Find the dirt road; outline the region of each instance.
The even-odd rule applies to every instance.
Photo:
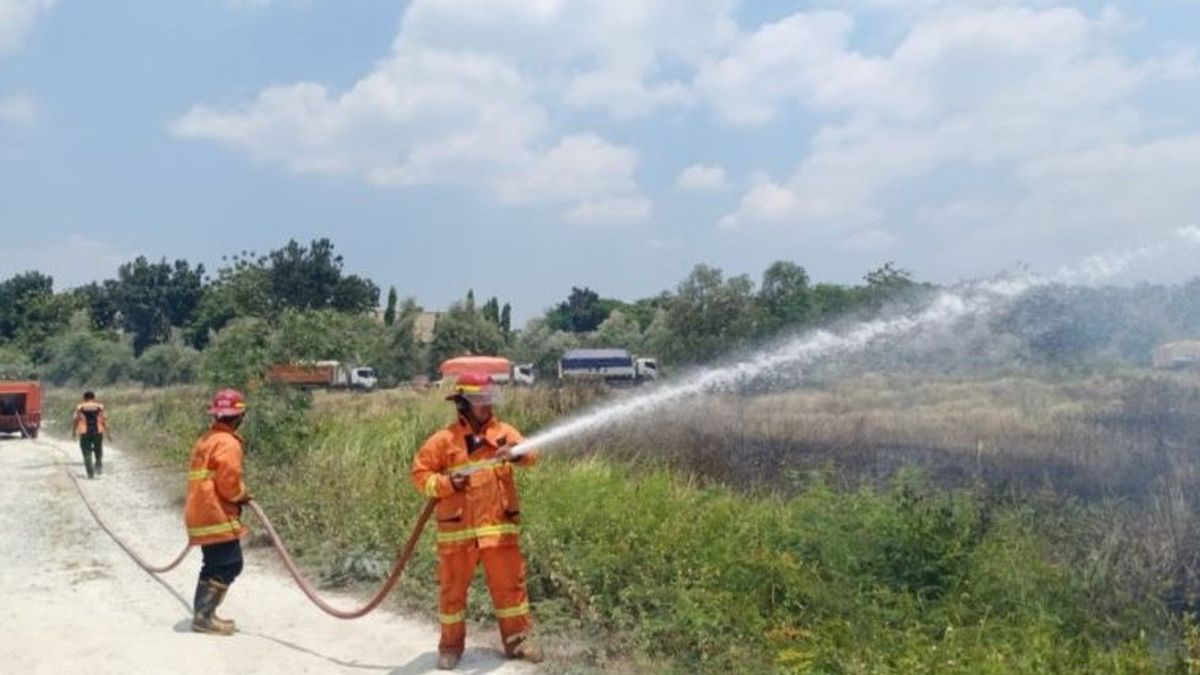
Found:
[[[83,477],[82,461],[74,444],[42,438],[68,452],[66,456],[43,444],[0,436],[0,661],[5,672],[28,673],[369,673],[407,674],[432,672],[436,661],[437,625],[380,611],[356,621],[342,621],[319,613],[269,559],[273,549],[248,549],[245,569],[222,608],[222,615],[236,619],[241,632],[229,638],[190,633],[190,603],[201,558],[195,550],[180,567],[158,579],[142,571],[93,523],[63,468]],[[110,525],[151,563],[164,565],[184,545],[179,505],[168,504],[149,482],[149,474],[114,447],[105,450],[105,475],[83,487]],[[466,673],[532,673],[535,669],[502,659],[496,634],[473,627],[475,633],[458,671]],[[333,596],[340,607],[358,606],[357,599]]]

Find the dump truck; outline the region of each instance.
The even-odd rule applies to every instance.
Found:
[[[40,382],[26,380],[17,381],[0,381],[0,433],[19,433],[23,437],[38,438],[42,419],[41,405],[42,401],[42,392]]]
[[[265,380],[269,383],[308,389],[325,388],[334,389],[338,388],[368,391],[375,388],[378,380],[375,372],[372,368],[364,366],[350,366],[337,361],[328,360],[311,363],[286,363],[269,366],[265,373]]]
[[[657,360],[653,358],[632,356],[627,349],[575,349],[567,351],[559,362],[559,379],[565,381],[604,381],[610,383],[639,383],[659,379],[659,369]]]
[[[454,378],[466,372],[489,374],[493,382],[504,384],[533,385],[535,380],[533,364],[514,364],[507,358],[495,356],[478,356],[472,355],[452,358],[442,362],[439,366],[439,371],[444,378]]]

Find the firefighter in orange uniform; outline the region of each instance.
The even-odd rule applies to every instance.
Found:
[[[242,506],[252,498],[243,481],[243,462],[244,440],[236,431],[244,419],[246,404],[244,396],[236,390],[226,389],[216,393],[208,412],[215,420],[193,447],[189,464],[185,519],[190,544],[202,547],[203,560],[195,595],[192,629],[197,632],[231,636],[235,631],[234,622],[216,617],[216,610],[223,600],[230,586],[242,570],[243,561],[240,541],[249,531],[240,521]]]
[[[412,481],[425,496],[437,499],[436,511],[441,633],[438,669],[455,669],[464,649],[466,630],[465,617],[468,589],[478,563],[482,563],[507,657],[541,662],[543,654],[531,637],[532,623],[526,589],[526,566],[518,542],[519,505],[514,480],[514,465],[528,467],[537,460],[533,452],[514,458],[512,448],[524,440],[517,430],[493,417],[492,406],[496,399],[495,387],[488,375],[467,373],[459,377],[453,394],[446,399],[455,403],[458,420],[431,436],[418,451],[412,467]]]
[[[103,440],[107,430],[107,420],[104,407],[97,399],[93,391],[84,391],[82,402],[76,406],[73,418],[72,436],[79,438],[87,475],[90,479],[102,474],[103,448]]]

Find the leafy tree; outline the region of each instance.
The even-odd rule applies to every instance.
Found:
[[[379,289],[374,283],[355,275],[342,276],[343,257],[334,253],[334,246],[328,238],[313,240],[307,249],[291,240],[284,248],[269,253],[267,257],[272,293],[277,300],[277,309],[318,309],[331,308],[339,311],[355,313],[373,310],[378,305]]]
[[[579,337],[573,333],[554,329],[545,318],[532,319],[517,336],[512,353],[513,360],[520,363],[532,363],[539,377],[548,378],[556,377],[558,363],[566,351],[580,346]]]
[[[753,316],[754,290],[752,281],[745,274],[725,280],[721,270],[701,264],[696,266],[666,303],[666,322],[673,339],[667,347],[666,357],[674,362],[711,360],[744,343],[754,329]]]
[[[602,323],[594,334],[591,343],[598,347],[624,348],[634,353],[640,353],[643,349],[643,337],[641,328],[635,320],[625,315],[623,311],[618,309],[613,311],[606,320]]]
[[[835,284],[822,283],[814,286],[811,293],[812,303],[811,311],[814,316],[827,319],[848,313],[854,309],[858,300],[859,296],[854,289]]]
[[[32,377],[36,372],[32,361],[26,353],[14,346],[0,346],[0,379],[24,379]]]
[[[374,367],[382,384],[392,385],[411,378],[422,371],[421,349],[414,334],[415,317],[420,313],[418,308],[416,311],[402,311],[394,325],[379,332],[373,336],[366,348],[366,363]],[[407,303],[415,304],[410,298]]]
[[[439,319],[430,348],[430,361],[429,365],[431,372],[445,359],[467,354],[488,355],[498,354],[504,346],[504,340],[498,325],[483,318],[481,314],[469,308],[469,304],[455,303],[448,312]]]
[[[499,323],[502,333],[507,341],[510,337],[512,332],[511,315],[511,306],[509,303],[505,303],[501,311],[500,316]]]
[[[607,317],[612,305],[607,306],[601,300],[597,293],[588,288],[573,287],[567,299],[549,311],[546,316],[546,320],[551,329],[579,333],[586,333],[596,330]]]
[[[119,310],[116,304],[115,295],[116,280],[109,279],[101,283],[93,282],[75,289],[73,293],[75,297],[76,305],[87,310],[92,322],[93,327],[98,330],[113,330],[118,329]]]
[[[760,330],[764,333],[770,333],[784,327],[800,323],[808,319],[813,304],[809,286],[809,275],[800,265],[786,261],[776,261],[764,273],[757,300],[761,314],[762,323]]]
[[[217,334],[211,345],[203,352],[200,371],[203,378],[212,388],[231,387],[244,387],[261,379],[266,367],[271,363],[272,332],[266,321],[252,317],[243,317],[234,320]]]
[[[133,377],[145,385],[159,387],[175,384],[190,384],[197,379],[200,361],[199,352],[186,346],[172,342],[150,346],[137,360],[133,369]]]
[[[193,320],[186,330],[186,336],[188,343],[199,349],[204,348],[216,333],[238,317],[255,317],[266,318],[272,316],[271,290],[268,271],[260,261],[236,254],[219,269],[217,279],[206,288],[198,306]]]
[[[500,324],[500,307],[498,299],[495,296],[485,302],[481,310],[483,318],[499,326]]]
[[[393,285],[389,290],[387,301],[387,305],[383,317],[384,325],[389,327],[394,325],[396,317],[396,309],[398,298],[396,290]]]
[[[142,255],[134,260],[119,267],[116,283],[108,288],[112,295],[112,302],[119,314],[121,327],[133,336],[133,346],[136,354],[140,354],[147,346],[168,340],[172,326],[183,326],[191,321],[202,294],[203,265],[192,268],[187,261],[178,260],[172,265],[164,259],[157,263],[151,263]]]
[[[82,316],[80,321],[75,321],[70,329],[51,338],[48,345],[48,360],[41,368],[42,379],[55,384],[108,385],[128,379],[132,373],[135,361],[132,348],[128,343],[120,342],[90,330],[90,320]]]
[[[382,332],[383,328],[364,316],[356,316],[329,310],[302,312],[288,309],[281,314],[273,340],[272,359],[282,362],[333,360],[357,362],[376,331]]]
[[[39,358],[44,358],[46,340],[67,326],[71,315],[73,300],[69,297],[55,295],[53,291],[53,278],[38,272],[32,271],[16,275],[0,284],[0,343],[11,343]]]
[[[906,298],[922,287],[913,280],[911,272],[895,267],[893,262],[887,262],[883,266],[867,273],[864,278],[866,283],[863,300],[869,309],[877,310],[887,303]]]

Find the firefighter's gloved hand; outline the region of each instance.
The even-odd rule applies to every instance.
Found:
[[[469,480],[469,476],[462,474],[451,474],[450,477],[451,483],[454,490],[459,491],[466,489]]]
[[[253,496],[248,490],[241,499],[236,502],[239,505],[244,505],[253,500]]]
[[[513,456],[512,449],[513,451],[513,446],[506,445],[497,449],[493,459],[502,462],[507,462],[514,461],[519,458]]]

